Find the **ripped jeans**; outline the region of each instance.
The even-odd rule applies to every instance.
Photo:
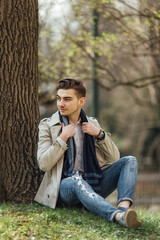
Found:
[[[101,190],[100,194],[95,193],[91,186],[84,180],[79,175],[75,175],[71,177],[65,178],[61,180],[60,187],[59,198],[62,203],[67,206],[75,206],[81,202],[85,208],[94,213],[104,218],[108,221],[113,221],[115,214],[120,211],[109,203],[109,202],[104,199],[108,196],[117,188],[118,193],[118,197],[117,204],[123,200],[130,200],[132,206],[137,179],[138,166],[136,158],[131,156],[122,157],[122,158],[110,166],[110,167],[103,171],[102,175],[101,186]]]

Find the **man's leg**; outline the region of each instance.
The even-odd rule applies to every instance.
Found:
[[[73,176],[66,178],[62,179],[60,186],[60,192],[59,197],[60,195],[60,201],[67,205],[68,206],[72,206],[77,204],[80,202],[90,211],[97,214],[98,215],[105,218],[108,221],[113,221],[113,219],[116,213],[120,212],[121,211],[115,208],[102,197],[93,191],[92,187],[84,180],[83,180],[81,176]]]
[[[79,176],[75,176],[68,178],[62,179],[60,186],[60,200],[67,205],[75,205],[79,203],[79,201],[90,211],[95,213],[100,216],[104,217],[106,220],[111,221],[116,220],[120,224],[124,226],[131,227],[137,227],[142,224],[138,221],[136,212],[133,210],[128,210],[127,212],[123,212],[114,207],[104,199],[113,191],[118,187],[118,203],[122,203],[128,200],[131,205],[133,201],[134,190],[136,185],[137,177],[137,162],[135,158],[130,156],[131,157],[125,157],[121,159],[115,163],[109,168],[103,172],[103,178],[101,184],[102,189],[101,196],[94,192],[90,185]],[[127,180],[129,176],[130,180],[128,182]]]
[[[108,196],[117,188],[118,194],[118,199],[117,203],[119,211],[120,210],[125,212],[121,213],[116,213],[115,218],[116,221],[120,224],[124,226],[131,227],[137,227],[141,225],[141,223],[137,218],[137,213],[133,210],[129,210],[129,208],[133,203],[134,192],[135,190],[137,179],[138,166],[136,158],[131,156],[127,156],[122,158],[113,164],[112,166],[107,169],[103,171],[103,177],[101,183],[101,195],[105,198]]]
[[[128,207],[132,205],[133,201],[134,193],[137,181],[137,178],[138,166],[136,158],[131,156],[126,156],[128,157],[122,157],[121,159],[114,163],[107,169],[103,171],[103,177],[101,183],[101,196],[105,198],[108,196],[117,188],[118,194],[118,198],[117,205],[122,207]],[[126,203],[126,206],[125,204],[123,205],[122,203]]]

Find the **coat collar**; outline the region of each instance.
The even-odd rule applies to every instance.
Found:
[[[49,126],[52,126],[57,124],[61,124],[61,121],[60,120],[58,111],[52,115],[49,123]],[[88,121],[90,121],[88,117],[87,116]]]
[[[61,124],[58,111],[52,115],[50,120],[49,125],[52,126],[57,124]]]

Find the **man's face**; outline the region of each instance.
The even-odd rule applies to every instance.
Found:
[[[66,116],[71,117],[77,116],[80,112],[81,108],[85,103],[85,97],[79,98],[76,93],[76,90],[72,89],[59,89],[57,92],[57,105],[58,109],[60,112],[62,116]]]

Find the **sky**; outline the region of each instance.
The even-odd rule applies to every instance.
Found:
[[[71,11],[70,2],[69,0],[38,0],[39,6],[39,14],[40,22],[43,18],[47,24],[47,25],[52,27],[53,23],[55,28],[62,28],[64,27],[67,20],[67,16],[69,15]],[[136,8],[138,5],[139,0],[127,0],[126,3]],[[116,0],[115,1],[117,2],[117,6],[121,7],[125,6],[123,4]]]
[[[39,4],[39,14],[40,20],[43,19],[44,19],[48,26],[52,26],[54,23],[54,27],[58,26],[60,28],[64,26],[66,21],[67,16],[71,10],[69,2],[69,0],[38,0]]]

